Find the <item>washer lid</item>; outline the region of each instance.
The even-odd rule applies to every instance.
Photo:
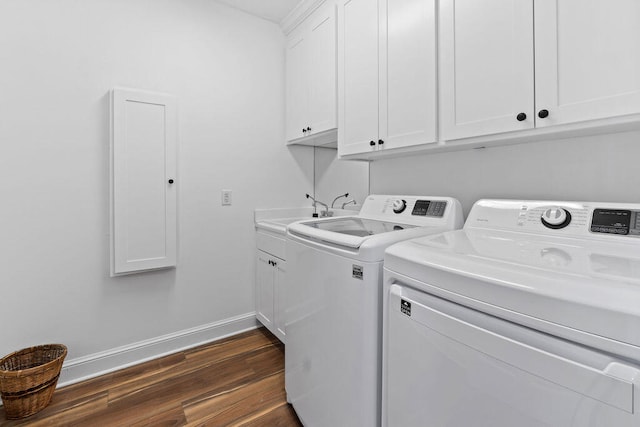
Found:
[[[411,225],[365,218],[356,216],[317,220],[301,221],[289,226],[290,232],[298,235],[352,248],[359,248],[366,239],[371,236],[380,234],[408,229],[417,227],[415,225]]]
[[[583,332],[596,335],[640,347],[640,245],[638,240],[609,242],[577,238],[558,237],[506,231],[467,228],[434,236],[428,236],[397,244],[387,249],[385,256],[385,268],[413,279],[425,285],[424,290],[473,307],[475,301],[481,303],[475,307],[503,317],[512,312],[543,322],[551,322]],[[534,325],[545,331],[545,325]]]

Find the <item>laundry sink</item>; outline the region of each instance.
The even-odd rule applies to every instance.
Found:
[[[282,214],[282,217],[270,217],[274,214],[265,217],[263,212],[274,211],[278,210],[256,210],[255,222],[256,228],[270,231],[278,234],[285,235],[287,226],[292,223],[303,220],[308,220],[317,219],[312,216],[313,212],[312,208],[303,209],[291,210],[281,210]],[[357,214],[357,210],[336,209],[332,209],[333,217],[337,217]],[[262,212],[259,216],[258,212]]]

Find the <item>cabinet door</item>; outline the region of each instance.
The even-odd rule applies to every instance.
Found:
[[[176,181],[177,115],[175,100],[172,96],[136,90],[119,88],[112,91],[111,189],[111,276],[115,275],[175,266],[177,259],[177,185]]]
[[[379,148],[394,148],[436,142],[437,86],[436,4],[435,0],[387,0],[380,2],[380,61],[379,65],[380,81],[380,95],[379,138],[385,142]]]
[[[340,155],[362,153],[376,150],[377,144],[370,146],[370,141],[378,141],[378,86],[379,82],[378,67],[378,0],[339,0],[338,21],[338,150]]]
[[[307,55],[306,51],[309,47],[309,43],[304,32],[299,31],[289,36],[287,40],[286,61],[286,138],[290,141],[307,135],[303,130],[309,125],[308,120],[309,85]]]
[[[533,0],[441,0],[440,5],[440,25],[441,47],[440,65],[441,91],[441,122],[443,139],[448,140],[532,128],[534,124]],[[521,112],[526,116],[521,122],[517,118]]]
[[[273,333],[275,333],[273,324],[274,314],[274,293],[275,279],[274,268],[271,264],[272,260],[265,252],[257,250],[256,275],[256,318]]]
[[[309,116],[308,121],[311,128],[311,135],[337,127],[336,101],[337,94],[336,77],[336,14],[334,2],[328,1],[320,8],[314,12],[310,18],[308,37],[309,41],[307,53],[309,58]]]
[[[282,260],[276,260],[275,280],[274,311],[274,325],[275,335],[285,344],[285,327],[286,297],[285,291],[286,285],[285,281],[286,279],[286,262]]]
[[[640,2],[636,0],[587,1],[583,0],[536,0],[535,7],[536,91],[536,106],[538,111],[547,110],[550,114],[545,118],[536,117],[538,127],[636,113],[640,113]]]

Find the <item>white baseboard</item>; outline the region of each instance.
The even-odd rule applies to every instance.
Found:
[[[211,342],[255,328],[259,325],[254,312],[245,314],[220,321],[161,336],[147,340],[66,361],[62,369],[58,387],[69,385],[163,356]]]

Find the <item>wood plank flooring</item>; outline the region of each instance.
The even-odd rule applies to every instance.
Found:
[[[6,420],[4,409],[0,409],[0,427],[24,425],[35,426],[244,426],[294,427],[302,426],[291,406],[287,404],[284,388],[284,346],[263,327],[206,345],[178,353],[56,390],[49,406],[37,414],[22,420]]]

